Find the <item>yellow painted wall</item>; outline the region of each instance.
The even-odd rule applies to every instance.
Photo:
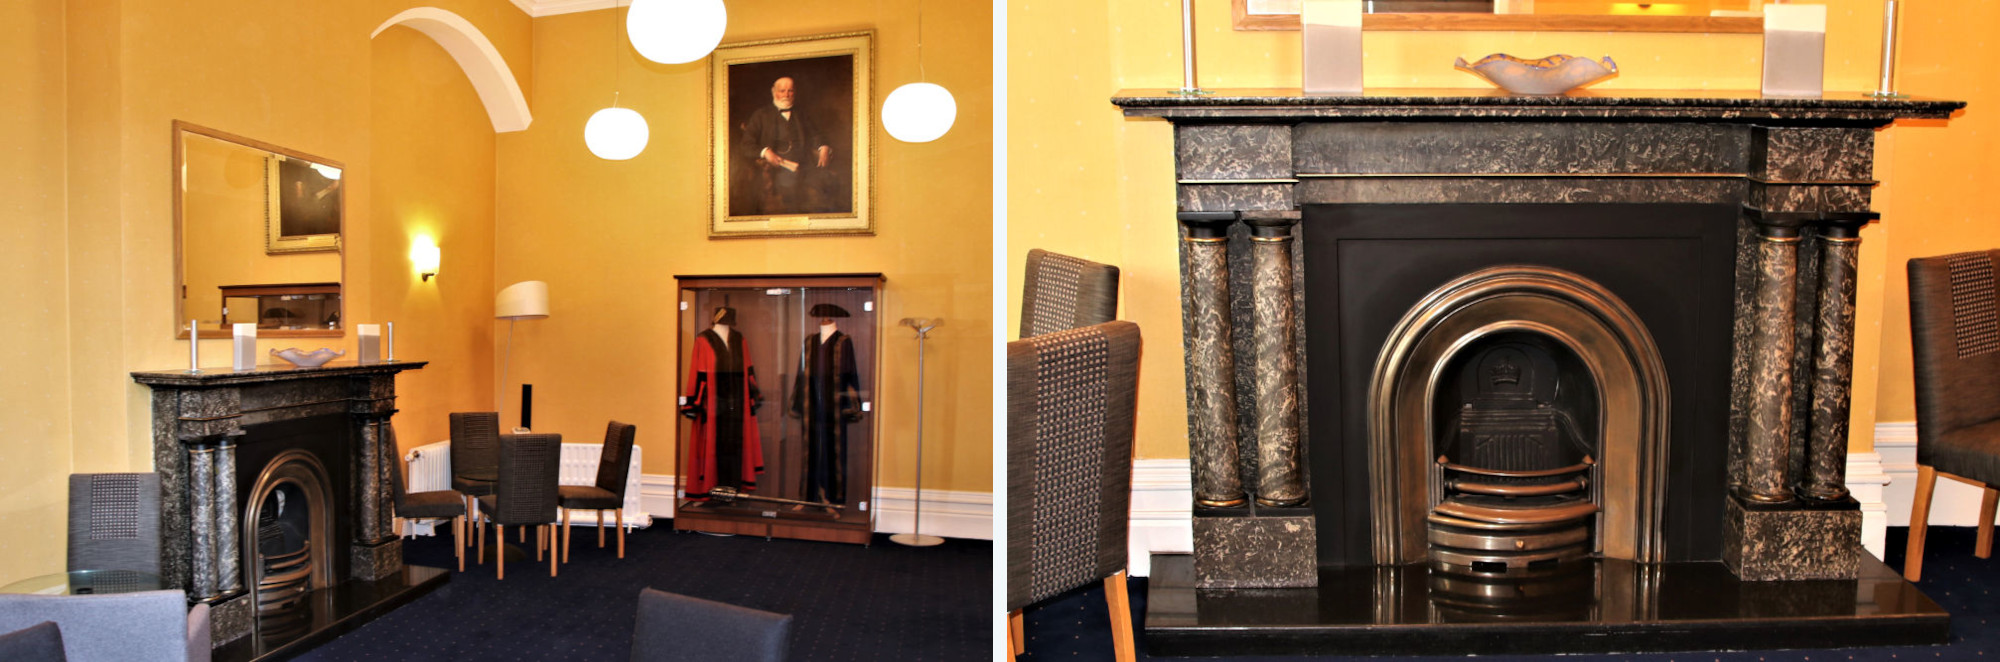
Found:
[[[595,442],[610,418],[635,423],[647,474],[674,474],[675,400],[684,377],[675,355],[676,274],[883,272],[888,280],[878,318],[884,321],[878,404],[881,449],[878,485],[908,487],[915,484],[916,344],[912,333],[893,325],[901,317],[943,317],[949,322],[928,341],[923,480],[926,489],[992,490],[991,349],[991,9],[986,3],[930,3],[924,7],[924,65],[929,78],[956,96],[958,115],[952,132],[930,144],[904,144],[876,128],[876,236],[707,240],[709,161],[707,61],[675,66],[647,63],[623,43],[623,9],[544,17],[535,21],[536,124],[525,132],[500,136],[496,288],[529,279],[549,283],[551,317],[518,323],[503,415],[508,426],[516,421],[519,382],[535,384],[535,429]],[[917,80],[916,2],[872,3],[731,3],[728,42],[875,29],[876,103],[897,85]],[[584,147],[581,128],[592,113],[611,104],[614,93],[650,123],[650,143],[640,156],[620,163],[596,159]]]
[[[222,319],[220,285],[234,285],[328,282],[341,280],[341,257],[339,252],[267,253],[267,151],[191,134],[185,138],[184,159],[183,226],[185,296],[181,313],[184,319],[200,319],[211,329]],[[233,317],[241,321],[255,321],[256,313],[238,310]]]
[[[1007,287],[1010,335],[1018,325],[1022,265],[1028,249],[1041,248],[1119,265],[1122,271],[1121,317],[1139,323],[1150,351],[1144,353],[1138,433],[1142,458],[1187,457],[1185,386],[1182,364],[1171,130],[1164,120],[1126,120],[1107,99],[1121,88],[1177,88],[1181,82],[1179,4],[1152,0],[1107,0],[1086,3],[1020,0],[1009,5]],[[1602,89],[1757,89],[1761,72],[1760,35],[1461,32],[1370,32],[1364,35],[1365,81],[1369,87],[1485,87],[1484,83],[1451,67],[1453,59],[1502,52],[1531,57],[1557,53],[1613,57],[1621,66],[1621,76],[1600,85]],[[1228,1],[1197,1],[1198,81],[1207,88],[1297,87],[1301,77],[1298,33],[1233,31]],[[1880,2],[1829,0],[1826,87],[1831,90],[1874,90],[1881,31]],[[1872,449],[1873,382],[1857,387],[1853,448]],[[1881,259],[1864,255],[1864,278],[1882,273]],[[1972,35],[1968,23],[1954,35]],[[1892,184],[1902,178],[1879,173]]]
[[[0,67],[0,118],[0,143],[9,155],[0,159],[0,286],[0,309],[9,311],[0,321],[0,415],[0,511],[0,582],[62,570],[66,514],[62,506],[72,449],[69,410],[68,319],[64,266],[69,235],[65,222],[66,128],[64,70],[64,12],[61,0],[32,0],[0,4],[0,57],[11,66]]]

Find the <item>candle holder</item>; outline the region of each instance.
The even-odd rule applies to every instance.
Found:
[[[1898,22],[1897,0],[1886,0],[1885,4],[1883,46],[1879,89],[1868,94],[1875,98],[1907,98],[1909,95],[1899,93],[1894,90],[1894,76],[1895,50]]]

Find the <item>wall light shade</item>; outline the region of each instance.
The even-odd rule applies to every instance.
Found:
[[[649,128],[643,117],[629,108],[610,107],[598,111],[587,121],[584,135],[587,147],[594,155],[607,160],[626,160],[634,157],[643,151],[649,141]]]
[[[921,82],[903,85],[892,92],[884,102],[882,110],[882,123],[889,134],[900,141],[916,143],[933,141],[947,133],[955,121],[956,107],[955,100],[946,89],[935,84]]]
[[[544,281],[522,281],[509,286],[497,293],[495,303],[495,318],[500,319],[516,320],[531,319],[543,319],[549,317],[548,288]]]
[[[430,237],[419,237],[414,240],[409,253],[409,257],[415,269],[420,275],[422,280],[427,281],[432,277],[438,274],[441,261],[441,250]]]
[[[648,60],[665,64],[680,64],[693,62],[707,56],[721,41],[727,25],[727,13],[722,0],[633,0],[627,14],[627,34],[634,48]]]

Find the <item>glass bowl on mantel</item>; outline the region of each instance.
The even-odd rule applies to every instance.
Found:
[[[1455,68],[1478,76],[1509,92],[1526,95],[1558,95],[1618,75],[1617,64],[1607,55],[1601,62],[1571,55],[1559,54],[1536,59],[1524,59],[1505,54],[1491,54],[1469,64],[1461,57],[1456,60]]]
[[[308,352],[297,348],[286,348],[281,350],[277,349],[270,350],[269,354],[293,365],[299,368],[312,368],[319,367],[328,362],[345,354],[344,350],[336,350],[324,348]]]

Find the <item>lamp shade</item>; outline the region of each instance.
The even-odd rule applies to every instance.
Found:
[[[665,64],[683,64],[701,59],[714,50],[724,35],[727,21],[727,12],[722,0],[634,0],[627,12],[627,32],[634,49],[649,60]]]
[[[634,110],[627,108],[610,107],[598,111],[587,121],[584,135],[587,147],[594,155],[607,160],[625,160],[633,158],[643,151],[649,140],[649,128],[643,117]]]
[[[944,87],[935,84],[919,82],[903,85],[892,92],[883,103],[882,122],[886,132],[900,141],[915,143],[930,142],[944,135],[954,123],[956,111],[955,99]]]
[[[509,286],[498,293],[495,304],[495,317],[499,319],[519,320],[524,319],[541,319],[549,317],[548,290],[546,283],[542,281],[523,281]]]

